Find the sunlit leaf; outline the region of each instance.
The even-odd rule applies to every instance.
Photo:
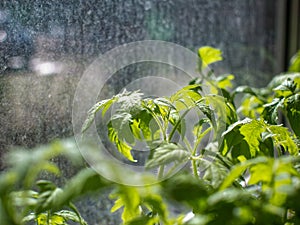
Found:
[[[202,61],[202,67],[201,65],[202,70],[206,68],[209,65],[215,62],[220,61],[223,59],[221,50],[212,47],[206,46],[199,48],[198,53],[198,54]]]
[[[273,161],[269,160],[264,163],[260,163],[252,166],[250,168],[249,174],[250,172],[250,178],[248,182],[248,185],[252,185],[257,184],[261,182],[267,183],[271,182],[273,170],[272,172]]]
[[[217,82],[217,87],[221,89],[226,89],[231,88],[233,87],[232,80],[234,80],[234,75],[230,74],[226,74],[226,75],[218,77],[216,80]]]
[[[297,146],[291,137],[291,135],[286,127],[281,126],[277,125],[271,125],[267,127],[272,133],[272,139],[274,140],[275,144],[276,145],[280,147],[280,146],[284,148],[285,152],[289,152],[292,155],[298,155],[299,151],[298,147]]]
[[[233,184],[236,180],[238,178],[244,174],[246,170],[247,169],[252,165],[254,165],[260,163],[264,163],[268,162],[267,158],[262,157],[258,157],[258,158],[253,159],[242,162],[233,166],[230,171],[228,175],[222,183],[221,187],[220,185],[220,190],[226,189],[227,188]]]
[[[111,122],[108,125],[108,136],[110,141],[115,144],[119,152],[125,157],[129,160],[134,162],[135,161],[131,153],[132,147],[128,145],[125,141],[120,139],[118,135],[119,135],[118,130],[116,130],[114,126],[113,126]],[[123,134],[125,135],[124,132]]]
[[[246,95],[238,109],[239,114],[241,112],[243,116],[248,117],[254,119],[258,117],[263,113],[264,109],[264,102],[259,98],[255,96]]]
[[[240,130],[240,134],[244,136],[245,141],[247,142],[249,146],[249,150],[252,157],[256,156],[257,152],[261,151],[259,149],[259,148],[261,137],[261,133],[265,131],[265,126],[263,122],[262,121],[254,120],[250,121],[252,122],[243,125],[239,130]]]
[[[131,126],[132,132],[135,132],[136,135],[133,137],[143,140],[150,141],[154,139],[155,139],[155,134],[159,129],[159,127],[157,123],[153,117],[153,115],[146,110],[141,110],[135,115],[134,116],[134,120],[139,122],[138,123],[138,127],[136,122],[135,126],[132,122]]]
[[[123,207],[122,218],[124,224],[125,222],[125,224],[135,218],[140,216],[141,212],[139,208],[140,202],[140,195],[138,191],[135,187],[129,187],[121,186],[116,193],[112,194],[110,198],[117,198],[116,202],[115,200],[115,205],[112,207],[111,212],[116,212],[114,211],[118,210]]]
[[[202,86],[199,84],[192,84],[194,85],[189,85],[181,89],[171,96],[170,99],[171,103],[176,107],[177,111],[185,110],[195,106],[195,103],[201,99],[202,97],[200,93],[194,90]]]
[[[39,214],[36,219],[37,223],[37,225],[66,225],[66,221],[64,217],[60,215],[55,215],[55,214],[49,217],[49,224],[48,221],[47,214],[43,213],[41,214]]]
[[[300,72],[300,50],[291,58],[290,63],[290,65],[288,69],[289,72]]]
[[[158,218],[156,217],[142,216],[138,216],[140,217],[137,217],[131,220],[124,224],[127,225],[152,225],[157,224],[158,220]]]

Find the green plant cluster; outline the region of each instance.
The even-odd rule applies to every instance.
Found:
[[[75,198],[87,193],[109,187],[114,189],[110,197],[116,201],[110,212],[122,210],[123,224],[132,225],[174,224],[181,225],[212,225],[229,224],[249,225],[254,224],[287,225],[300,223],[300,160],[299,156],[300,134],[300,89],[299,54],[292,59],[289,73],[276,76],[267,87],[258,89],[246,86],[233,87],[234,76],[229,74],[213,78],[213,71],[207,66],[223,59],[221,51],[207,46],[199,49],[199,77],[192,80],[189,84],[170,96],[154,98],[146,98],[140,91],[130,92],[125,90],[109,99],[101,100],[92,107],[82,129],[83,135],[96,119],[96,115],[101,112],[103,118],[108,117],[107,128],[108,138],[125,161],[136,164],[137,160],[133,152],[138,142],[144,142],[149,154],[144,165],[146,170],[158,170],[156,177],[143,179],[156,179],[160,182],[154,185],[141,187],[129,186],[109,182],[89,168],[84,168],[61,188],[46,180],[38,180],[39,174],[45,171],[59,175],[59,169],[53,162],[52,158],[63,155],[82,165],[82,159],[73,142],[69,140],[56,142],[50,145],[30,151],[20,150],[10,153],[7,159],[10,166],[0,177],[0,211],[1,225],[19,225],[31,220],[40,225],[62,225],[72,221],[82,225],[87,224],[72,202]],[[122,169],[115,168],[114,172],[126,177]],[[103,167],[111,168],[104,163]]]

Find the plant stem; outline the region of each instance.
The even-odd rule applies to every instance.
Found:
[[[158,125],[162,133],[164,141],[165,140],[167,140],[167,136],[164,128],[159,119],[153,111],[147,107],[145,107],[150,113],[151,114]]]
[[[47,213],[47,225],[50,225],[50,210],[48,210]]]
[[[164,165],[161,165],[159,168],[158,175],[158,179],[161,179],[163,177],[164,171]]]
[[[175,125],[172,130],[169,136],[169,140],[171,140],[173,136],[174,135],[176,130],[177,130],[177,128],[183,119],[191,109],[191,108],[187,110],[181,115],[181,117],[180,118]]]
[[[197,167],[196,160],[192,160],[192,165],[193,173],[196,178],[199,178]]]
[[[74,212],[77,216],[81,225],[87,225],[87,224],[82,218],[79,212],[74,204],[70,202],[69,205],[69,206]]]
[[[212,127],[207,128],[201,135],[199,135],[195,144],[194,147],[192,154],[194,157],[196,154],[198,146],[200,143],[202,139],[206,134],[212,130]]]

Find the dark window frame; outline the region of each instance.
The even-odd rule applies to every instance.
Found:
[[[278,13],[277,11],[278,19],[278,26],[277,30],[278,34],[277,36],[278,40],[277,43],[279,44],[278,48],[279,52],[277,62],[278,60],[278,65],[275,72],[280,72],[288,70],[289,62],[290,58],[300,49],[300,0],[287,0],[285,1],[278,1]]]

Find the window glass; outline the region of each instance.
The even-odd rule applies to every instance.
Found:
[[[233,73],[236,77],[236,83],[257,86],[264,86],[278,70],[277,65],[277,59],[281,53],[279,49],[278,27],[279,19],[277,14],[278,0],[249,0],[245,1],[235,0],[125,0],[1,0],[0,5],[0,147],[0,159],[10,147],[15,145],[31,147],[59,138],[72,137],[72,106],[74,93],[81,76],[90,63],[100,55],[120,45],[131,42],[143,40],[163,40],[181,45],[195,52],[200,46],[209,45],[223,50],[224,61],[213,66],[217,73]],[[114,84],[114,92],[118,91],[138,74],[147,75],[157,73],[158,69],[148,63],[142,66],[140,64],[129,66],[116,74],[110,82]],[[91,223],[113,224],[112,220],[105,223],[98,213],[99,208],[109,211],[109,207],[105,209],[96,202],[91,203],[87,202],[86,205],[93,205],[92,210],[86,210],[89,215]],[[4,165],[0,163],[0,170]],[[169,70],[168,66],[165,71]]]

